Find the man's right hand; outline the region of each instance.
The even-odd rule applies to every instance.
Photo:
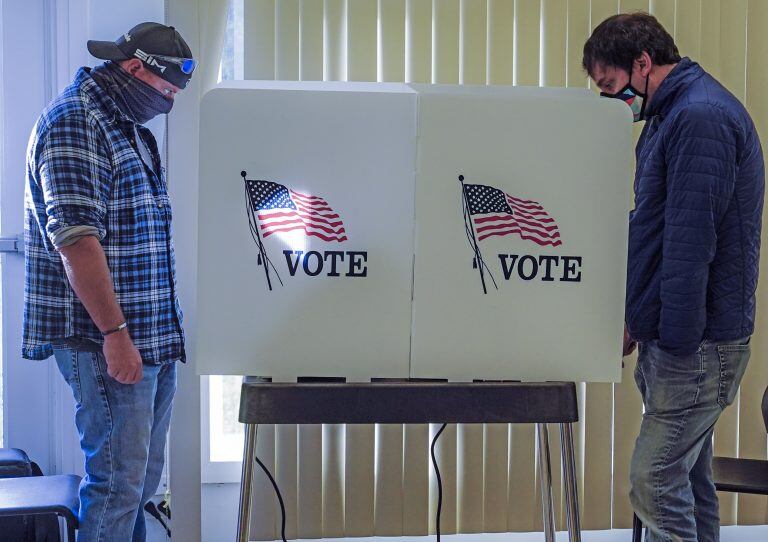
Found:
[[[133,343],[126,328],[124,330],[111,334],[105,337],[103,349],[108,368],[107,373],[121,383],[126,384],[134,384],[142,380],[143,374],[143,365],[140,353]]]

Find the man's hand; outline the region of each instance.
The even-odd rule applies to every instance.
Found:
[[[73,289],[96,325],[102,331],[114,328],[117,323],[126,321],[115,294],[112,279],[102,247],[98,239],[93,236],[86,236],[69,245],[59,249],[67,276]],[[131,339],[127,329],[106,335],[103,350],[108,368],[108,374],[122,384],[134,384],[143,378],[143,367],[141,357]]]
[[[624,330],[623,349],[623,356],[627,356],[633,353],[637,346],[637,342],[633,340],[629,334],[626,324]]]
[[[142,380],[143,374],[143,366],[141,357],[139,352],[133,343],[126,329],[112,334],[105,337],[103,349],[108,368],[107,373],[122,384],[134,384]]]

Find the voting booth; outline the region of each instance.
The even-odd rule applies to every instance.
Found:
[[[621,369],[628,213],[630,207],[631,113],[622,102],[601,99],[587,90],[352,83],[232,82],[208,92],[201,105],[197,365],[200,374],[260,375],[288,381],[301,377],[343,377],[352,382],[381,378],[419,378],[519,380],[618,381]]]

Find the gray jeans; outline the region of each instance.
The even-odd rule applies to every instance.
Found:
[[[719,507],[711,470],[713,429],[722,411],[733,402],[750,356],[749,337],[738,340],[714,343],[704,342],[694,354],[683,356],[673,355],[660,348],[656,340],[640,343],[635,379],[643,398],[645,408],[640,433],[636,441],[630,472],[631,483],[630,498],[636,513],[648,530],[648,541],[710,542],[719,540]]]

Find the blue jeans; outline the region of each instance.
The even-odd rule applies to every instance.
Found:
[[[711,470],[713,429],[722,411],[733,402],[750,356],[749,337],[739,340],[714,343],[703,342],[695,354],[684,356],[673,355],[660,348],[656,340],[640,343],[635,379],[643,398],[645,411],[633,454],[630,472],[631,484],[630,497],[634,510],[648,530],[647,541],[715,542],[719,540],[719,506]]]
[[[171,418],[172,402],[176,387],[176,362],[143,366],[143,380],[133,385],[121,384],[107,373],[106,359],[96,344],[80,341],[55,346],[54,353],[60,372],[72,389],[76,404],[75,419],[85,460],[86,475],[79,488],[80,500],[78,542],[143,542],[146,538],[144,507],[157,490],[163,470],[165,441]]]

